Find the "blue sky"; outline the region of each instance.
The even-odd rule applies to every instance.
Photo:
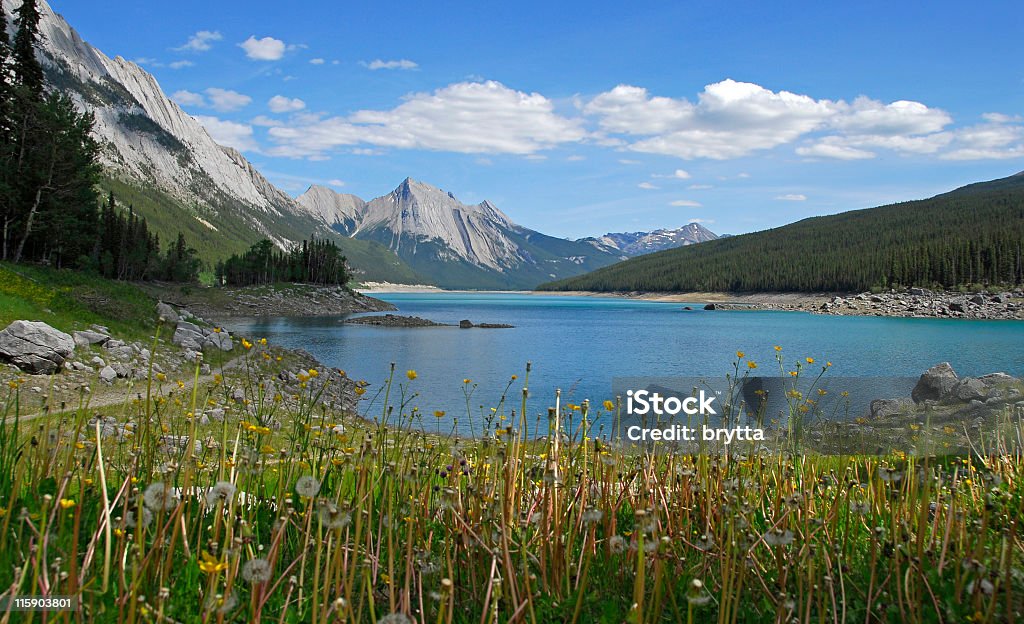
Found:
[[[769,9],[763,3],[681,2],[352,3],[309,0],[302,2],[84,2],[53,0],[52,5],[90,42],[108,54],[135,60],[155,75],[165,91],[205,124],[216,140],[239,147],[270,180],[294,196],[316,182],[368,199],[387,193],[408,175],[443,188],[468,203],[489,199],[520,224],[554,235],[571,237],[678,226],[697,220],[720,234],[753,231],[816,215],[924,197],[972,182],[1024,171],[1024,13],[1016,2],[848,3],[789,3]]]

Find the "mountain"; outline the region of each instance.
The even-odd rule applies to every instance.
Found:
[[[719,292],[793,291],[816,292],[850,292],[878,288],[918,286],[947,288],[1020,286],[1024,281],[1024,172],[1005,178],[970,185],[927,199],[805,219],[779,228],[725,238],[641,256],[585,275],[541,285],[542,290]]]
[[[102,145],[101,160],[105,167],[104,191],[113,191],[122,205],[132,204],[164,241],[175,239],[180,231],[205,261],[213,263],[266,237],[283,248],[314,235],[343,238],[270,182],[237,150],[217,144],[199,121],[189,115],[165,95],[154,77],[136,64],[121,57],[110,58],[88,43],[43,0],[39,0],[41,42],[37,54],[44,69],[48,88],[68,94],[80,110],[92,112],[95,118],[94,134]],[[401,282],[414,282],[423,279],[382,246],[362,241],[346,240],[343,250],[361,278]],[[13,35],[13,12],[20,4],[19,0],[1,0]]]
[[[471,205],[463,204],[453,194],[408,177],[391,193],[366,202],[352,195],[341,194],[322,186],[312,186],[296,200],[298,204],[338,232],[356,240],[375,242],[389,249],[416,272],[440,287],[510,289],[531,288],[542,282],[592,270],[619,260],[622,254],[587,243],[551,237],[518,225],[489,201]]]
[[[237,150],[217,144],[203,126],[165,95],[155,78],[137,64],[120,57],[110,58],[87,42],[60,16],[43,0],[39,0],[41,44],[38,55],[46,73],[48,88],[68,94],[80,109],[92,112],[106,173],[102,186],[115,194],[122,205],[132,205],[165,241],[182,232],[204,260],[212,263],[267,237],[284,249],[314,235],[336,239],[360,280],[405,283],[429,283],[452,288],[524,288],[598,268],[620,259],[622,254],[588,244],[549,237],[515,224],[488,201],[471,207],[431,186],[408,179],[392,193],[369,202],[322,187],[312,187],[297,201],[273,185]],[[21,2],[17,0],[1,0],[9,17]]]
[[[629,257],[633,257],[667,249],[704,242],[716,239],[720,237],[696,222],[674,229],[660,229],[650,232],[609,233],[602,236],[580,239],[580,242],[587,242],[597,247]]]

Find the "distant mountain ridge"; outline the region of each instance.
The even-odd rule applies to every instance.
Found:
[[[649,232],[609,233],[599,237],[590,237],[578,240],[582,242],[588,242],[600,248],[616,251],[627,257],[632,257],[663,250],[715,240],[720,237],[699,223],[693,222],[679,228],[673,229],[660,229]]]
[[[918,287],[950,289],[1020,287],[1024,282],[1024,172],[1008,177],[969,185],[926,199],[811,218],[773,229],[714,240],[698,245],[673,249],[637,257],[591,273],[542,285],[541,290],[697,292],[752,292],[775,291],[816,292],[858,292],[873,288]]]
[[[440,286],[454,288],[530,288],[541,282],[605,266],[621,259],[620,253],[584,242],[555,238],[518,225],[489,201],[469,205],[461,203],[454,194],[407,177],[393,192],[367,202],[353,195],[339,193],[327,187],[314,185],[296,199],[297,203],[338,232],[354,239],[377,242],[392,251],[415,271]]]

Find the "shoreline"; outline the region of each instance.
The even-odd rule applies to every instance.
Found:
[[[822,293],[768,292],[744,293],[710,292],[655,292],[531,291],[516,290],[502,291],[450,290],[422,285],[376,284],[371,288],[356,289],[362,294],[427,293],[450,294],[516,294],[540,296],[584,297],[626,299],[664,303],[688,304],[692,306],[715,306],[707,309],[717,311],[785,311],[837,316],[867,316],[897,318],[930,318],[988,320],[1024,320],[1024,291],[990,293],[985,291],[977,293],[931,291],[927,289],[913,288],[903,291],[847,293]]]

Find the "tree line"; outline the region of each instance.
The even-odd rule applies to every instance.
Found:
[[[280,250],[268,239],[261,240],[243,254],[235,254],[226,260],[216,263],[215,278],[217,284],[242,286],[261,285],[279,282],[298,282],[322,285],[345,285],[351,276],[346,263],[346,258],[334,242],[314,237],[288,250]]]
[[[722,292],[785,291],[820,292],[848,292],[916,286],[949,289],[968,287],[1012,287],[1024,284],[1024,175],[978,185],[924,200],[807,219],[775,229],[716,240],[639,257],[583,275],[539,286],[543,290]]]
[[[69,264],[91,252],[97,225],[97,183],[101,170],[98,161],[100,146],[91,133],[94,121],[91,114],[78,112],[70,98],[62,94],[45,92],[43,70],[36,56],[41,15],[35,0],[25,0],[17,10],[14,19],[16,33],[12,42],[7,34],[8,14],[0,8],[0,237],[0,258],[17,262],[26,259],[47,261],[57,266]]]

